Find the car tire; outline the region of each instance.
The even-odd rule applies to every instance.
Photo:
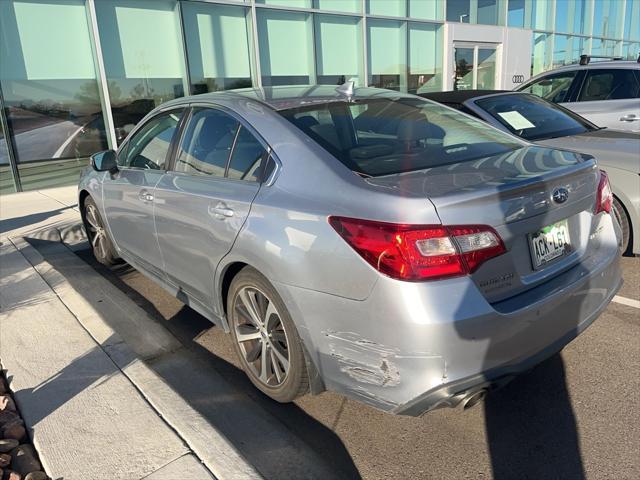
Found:
[[[613,213],[621,228],[622,232],[622,250],[623,254],[627,253],[629,249],[630,245],[630,239],[631,233],[630,222],[625,209],[623,205],[619,201],[615,196],[613,199]]]
[[[92,247],[94,256],[98,262],[106,266],[112,266],[118,263],[119,258],[112,242],[110,238],[102,218],[95,202],[89,195],[84,199],[83,210],[83,221],[88,239]]]
[[[309,380],[301,340],[285,304],[271,283],[255,269],[247,266],[236,275],[231,283],[227,297],[227,308],[229,324],[235,350],[243,369],[253,384],[264,393],[276,401],[283,403],[290,402],[309,391]]]

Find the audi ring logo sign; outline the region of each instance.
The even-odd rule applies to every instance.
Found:
[[[512,82],[516,84],[520,84],[524,82],[524,75],[520,74],[513,75]]]
[[[561,204],[565,202],[568,198],[569,194],[568,190],[565,188],[561,187],[556,189],[553,192],[552,197],[555,203]]]

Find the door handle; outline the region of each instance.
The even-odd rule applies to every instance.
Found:
[[[154,195],[145,190],[141,190],[139,194],[139,199],[144,202],[152,202],[154,199]]]
[[[223,202],[219,202],[215,207],[209,206],[209,214],[218,218],[223,219],[233,217],[234,213],[234,210],[230,208],[225,204]]]
[[[635,114],[628,114],[623,116],[618,120],[623,121],[631,122],[634,121],[640,121],[640,116],[639,116]]]

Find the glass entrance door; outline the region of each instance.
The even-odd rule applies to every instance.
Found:
[[[485,89],[496,89],[496,77],[497,45],[459,43],[455,43],[453,51],[454,53],[454,81],[453,86],[454,90]]]

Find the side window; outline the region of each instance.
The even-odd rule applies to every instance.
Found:
[[[640,86],[631,69],[593,69],[588,72],[578,101],[588,101],[639,98],[639,94]]]
[[[241,126],[238,134],[229,165],[228,173],[228,177],[234,179],[240,179],[250,181],[260,181],[261,168],[267,156],[267,152],[260,142],[245,128]]]
[[[201,109],[195,111],[188,124],[176,161],[175,171],[196,175],[210,175],[224,177],[227,164],[236,133],[240,123],[230,116],[218,110],[212,109]]]
[[[552,102],[559,103],[566,101],[572,82],[576,75],[577,71],[570,71],[546,76],[538,80],[532,84],[518,91],[531,93]]]
[[[182,110],[178,110],[161,114],[153,118],[139,130],[134,135],[127,143],[125,150],[118,156],[118,164],[124,167],[140,168],[145,169],[164,169],[172,140],[183,112]]]

